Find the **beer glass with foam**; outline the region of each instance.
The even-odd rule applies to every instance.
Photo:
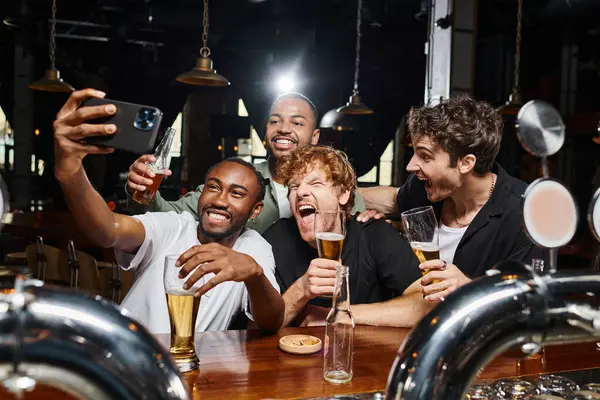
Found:
[[[210,278],[205,276],[197,281],[190,289],[183,289],[183,285],[189,278],[191,274],[181,280],[178,276],[181,268],[174,266],[180,255],[169,255],[165,257],[164,276],[164,283],[171,328],[170,353],[181,372],[186,372],[197,369],[199,362],[195,351],[194,342],[194,337],[196,322],[200,301],[200,297],[194,297],[194,293]],[[203,296],[209,297],[211,292],[209,292]]]
[[[425,206],[406,211],[401,214],[402,223],[406,237],[413,251],[420,263],[431,260],[436,260],[440,259],[439,248],[439,230],[436,216],[431,206]],[[422,271],[423,276],[430,271],[426,269]]]
[[[316,210],[314,218],[314,226],[315,236],[319,257],[322,258],[337,261],[341,263],[341,257],[346,231],[346,215],[344,211],[338,210]],[[324,295],[325,298],[331,298],[331,295]]]
[[[319,210],[315,212],[314,223],[315,235],[319,257],[341,262],[342,249],[346,231],[345,216],[345,212],[338,210]]]

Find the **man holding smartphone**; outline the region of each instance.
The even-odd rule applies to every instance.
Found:
[[[101,247],[115,249],[120,266],[135,271],[134,284],[122,304],[141,323],[153,333],[168,333],[170,329],[167,307],[163,283],[164,262],[167,255],[179,255],[180,278],[188,278],[183,288],[187,289],[204,276],[211,278],[196,291],[198,298],[211,289],[211,297],[201,300],[196,327],[197,331],[229,329],[239,316],[245,314],[263,331],[278,331],[283,320],[284,306],[274,274],[275,267],[271,247],[257,232],[245,228],[246,221],[260,214],[265,190],[262,176],[251,164],[239,159],[224,160],[207,171],[205,182],[206,187],[196,205],[199,222],[188,213],[149,213],[132,217],[111,212],[107,205],[88,180],[81,162],[87,154],[110,154],[113,149],[81,142],[90,136],[111,136],[118,130],[114,124],[90,124],[85,121],[116,114],[115,104],[80,108],[82,102],[92,97],[103,98],[105,93],[90,89],[73,92],[58,114],[54,123],[55,151],[55,173],[76,223],[92,242]]]
[[[257,170],[265,177],[267,190],[262,213],[256,218],[248,222],[247,227],[262,233],[280,218],[288,218],[292,216],[288,198],[288,189],[283,184],[283,179],[278,174],[276,168],[277,160],[299,147],[318,144],[320,132],[317,126],[318,122],[318,112],[313,103],[306,97],[298,93],[290,92],[281,95],[273,102],[266,127],[265,140],[269,156],[268,161],[256,165]],[[144,191],[147,185],[151,185],[153,173],[145,163],[154,159],[152,155],[143,155],[130,166],[126,190],[128,194],[131,212],[139,213],[145,211],[173,211],[177,212],[188,211],[197,218],[195,211],[197,200],[204,188],[201,184],[196,190],[188,193],[176,201],[167,201],[157,192],[152,204],[148,208],[133,202],[130,195],[134,190]],[[360,193],[355,191],[355,205],[350,214],[360,212],[366,209]],[[164,174],[168,176],[172,173],[168,171]]]

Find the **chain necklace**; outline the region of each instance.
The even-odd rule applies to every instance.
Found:
[[[469,227],[470,223],[464,224],[460,222],[459,223],[458,217],[456,211],[456,206],[455,202],[451,197],[452,205],[452,210],[455,223],[461,228]],[[496,180],[496,179],[495,175],[492,175],[492,181],[488,198],[488,202],[489,201],[493,192],[495,186]]]

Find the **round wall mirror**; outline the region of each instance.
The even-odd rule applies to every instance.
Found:
[[[577,228],[578,212],[576,203],[570,191],[561,183],[551,178],[540,178],[529,185],[524,195],[523,214],[526,231],[532,241],[541,247],[550,248],[556,248],[566,245],[574,236]]]
[[[588,221],[591,231],[598,241],[600,241],[600,188],[598,188],[591,200],[588,210]]]
[[[519,141],[526,151],[535,156],[542,157],[547,157],[552,155],[559,151],[564,144],[565,136],[565,125],[558,111],[551,105],[545,102],[537,100],[532,100],[524,105],[518,113],[516,127]]]

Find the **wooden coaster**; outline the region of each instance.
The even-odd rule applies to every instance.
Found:
[[[322,346],[322,342],[319,338],[309,335],[296,334],[292,335],[288,335],[280,338],[279,343],[280,349],[288,353],[295,354],[312,354],[317,352],[321,350]]]

